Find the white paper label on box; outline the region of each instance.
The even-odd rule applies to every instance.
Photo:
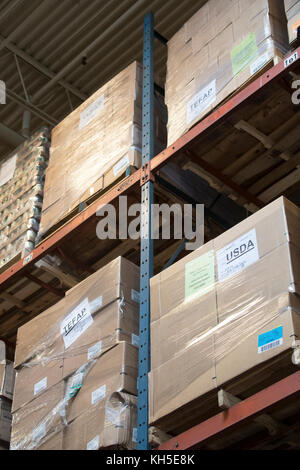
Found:
[[[34,396],[41,392],[42,391],[47,388],[47,377],[44,378],[34,385]]]
[[[139,304],[140,302],[140,293],[133,289],[131,291],[131,299],[135,302]]]
[[[14,175],[15,169],[16,167],[17,155],[15,155],[9,159],[0,166],[0,187],[7,183]]]
[[[103,386],[92,392],[91,399],[91,404],[95,404],[96,403],[105,397],[106,393],[106,385],[103,385]]]
[[[102,307],[103,301],[102,296],[99,296],[99,297],[90,302],[89,301],[90,309],[91,313],[93,313],[100,309]]]
[[[44,421],[43,423],[36,427],[32,432],[32,438],[34,442],[39,442],[46,434],[46,424]]]
[[[137,428],[133,428],[132,435],[132,442],[136,443],[137,441]]]
[[[61,334],[64,340],[65,348],[67,348],[74,343],[93,322],[93,319],[91,315],[89,303],[87,297],[62,321],[61,326]]]
[[[100,112],[104,106],[104,96],[103,94],[98,98],[81,113],[80,115],[79,130],[83,129],[83,128],[91,122]]]
[[[129,156],[127,155],[121,159],[115,166],[114,164],[113,170],[114,176],[116,176],[124,170],[129,166]]]
[[[88,353],[87,357],[89,361],[91,359],[93,358],[99,354],[101,353],[102,347],[102,341],[99,341],[88,349]]]
[[[187,124],[188,124],[198,117],[202,113],[211,105],[216,101],[216,80],[213,80],[209,85],[204,88],[199,92],[188,102],[187,107]]]
[[[73,397],[82,386],[84,375],[82,372],[81,373],[77,373],[72,379],[69,392],[69,398]]]
[[[256,230],[254,229],[234,241],[217,252],[218,277],[219,281],[222,281],[241,271],[259,260],[259,255],[256,234]]]
[[[138,347],[139,347],[139,336],[136,335],[132,333],[132,345]]]
[[[90,441],[87,445],[86,450],[98,450],[99,448],[99,435],[98,435]]]
[[[251,75],[254,75],[256,73],[268,62],[269,58],[269,54],[267,52],[261,55],[261,56],[250,65],[250,71]]]

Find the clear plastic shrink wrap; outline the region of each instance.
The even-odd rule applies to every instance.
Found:
[[[11,449],[65,448],[98,448],[117,446],[131,448],[135,447],[136,406],[138,363],[139,300],[139,268],[123,258],[118,258],[70,290],[62,300],[22,327],[18,331],[16,353],[15,357],[16,381],[13,404],[13,419]]]
[[[283,0],[210,0],[169,40],[168,47],[167,78],[166,83],[166,104],[168,108],[168,146],[173,143],[210,111],[251,79],[268,64],[277,62],[288,50],[289,45],[287,29],[287,24]]]
[[[241,397],[245,397],[276,379],[287,375],[297,367],[294,352],[294,348],[300,348],[300,291],[300,209],[284,198],[280,198],[261,210],[151,279],[151,347],[152,369],[149,375],[150,401],[150,424],[160,423],[164,431],[170,431],[179,424],[178,415],[184,420],[186,409],[189,418],[209,412],[209,406],[217,408],[217,388],[224,386],[226,390]],[[192,406],[195,412],[191,413]]]
[[[43,128],[37,132],[28,140],[18,147],[14,154],[6,158],[0,165],[0,268],[6,264],[18,255],[23,256],[33,250],[37,236],[41,216],[44,188],[44,179],[49,157],[49,132],[47,128]]]
[[[47,173],[45,185],[45,194],[40,231],[40,237],[82,203],[99,191],[109,186],[126,172],[127,168],[131,166],[138,168],[141,164],[142,140],[142,68],[140,64],[134,62],[104,85],[54,128],[52,132],[49,167]],[[158,153],[166,147],[166,108],[158,97],[155,101],[155,152]]]

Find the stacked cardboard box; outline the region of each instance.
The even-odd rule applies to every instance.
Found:
[[[181,136],[206,114],[258,73],[271,63],[275,62],[287,52],[288,48],[287,24],[283,0],[209,0],[171,39],[168,44],[168,53],[166,91],[166,101],[169,116],[168,127],[168,146]]]
[[[16,382],[13,403],[13,420],[11,449],[41,449],[56,448],[74,449],[80,442],[80,448],[100,448],[112,446],[134,447],[135,443],[138,352],[139,304],[138,305],[139,269],[124,258],[118,258],[69,291],[61,301],[19,329],[15,356]]]
[[[298,0],[285,0],[285,7],[288,23],[288,28],[289,38],[290,42],[293,42],[297,37],[297,30],[300,26],[300,1]]]
[[[55,224],[65,217],[79,205],[99,191],[109,186],[124,174],[130,166],[139,168],[141,164],[142,140],[142,66],[134,62],[95,93],[52,130],[49,168],[47,172],[40,235],[42,236]],[[155,100],[155,152],[159,153],[166,145],[166,110],[160,99]]]
[[[0,267],[5,265],[18,255],[23,256],[34,248],[40,222],[43,198],[44,176],[48,160],[49,134],[47,129],[43,128],[18,148],[15,153],[4,160],[0,166],[0,251]]]
[[[14,372],[13,363],[6,358],[6,349],[4,341],[0,341],[0,450],[2,446],[4,450],[10,441],[11,427],[12,418],[11,411],[13,394],[15,373]]]
[[[152,424],[160,423],[165,431],[171,431],[180,422],[178,416],[184,419],[203,416],[217,407],[216,388],[226,385],[226,389],[241,396],[245,396],[282,375],[286,375],[296,367],[290,358],[300,336],[300,279],[300,210],[284,198],[280,198],[180,261],[151,280],[151,328],[152,370],[149,375],[150,393],[150,420]]]

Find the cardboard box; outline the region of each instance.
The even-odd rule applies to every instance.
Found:
[[[139,323],[139,312],[138,307],[120,300],[116,300],[99,311],[94,313],[93,318],[94,322],[64,353],[63,376],[67,377],[89,361],[100,356],[118,342],[125,341],[136,346],[138,345]]]
[[[288,30],[290,43],[292,43],[297,37],[297,30],[300,26],[300,2],[297,0],[285,0],[285,8],[288,21]]]
[[[12,423],[11,406],[11,401],[4,398],[0,397],[0,441],[10,442],[11,428]]]
[[[13,402],[12,411],[15,412],[22,407],[33,400],[38,396],[48,390],[54,385],[60,382],[63,378],[63,359],[53,360],[44,364],[42,363],[21,368],[20,370],[16,371],[16,375],[15,390],[13,398]]]
[[[250,2],[246,0],[209,0],[194,16],[187,21],[168,43],[168,53],[166,91],[166,101],[169,116],[168,127],[168,145],[170,145],[186,132],[202,118],[247,82],[252,79],[267,66],[276,63],[288,51],[289,45],[287,29],[287,21],[285,13],[283,0],[255,0]]]
[[[69,399],[67,411],[68,424],[92,406],[106,399],[111,393],[116,391],[125,392],[133,395],[137,394],[138,355],[138,349],[125,342],[117,344],[107,351],[99,358],[80,369],[72,376],[68,378],[66,393]]]
[[[101,402],[89,409],[76,419],[65,429],[64,438],[64,450],[97,450],[103,448],[119,448],[134,449],[136,445],[137,411],[137,398],[131,395],[116,392],[108,397],[106,401]]]
[[[156,321],[172,311],[180,309],[182,312],[189,308],[189,303],[197,299],[199,303],[203,302],[203,308],[208,312],[214,311],[216,307],[215,292],[215,272],[213,242],[208,242],[202,247],[191,253],[167,269],[150,279],[151,311],[151,322]]]
[[[11,450],[26,450],[35,449],[43,444],[53,435],[64,428],[63,416],[65,411],[65,404],[64,400],[65,394],[65,383],[63,381],[44,392],[29,403],[22,407],[13,414],[11,441]]]
[[[274,380],[282,378],[297,370],[297,365],[292,363],[292,357],[293,351],[300,339],[300,297],[287,293],[265,303],[259,311],[249,311],[249,313],[236,318],[226,325],[224,324],[216,334],[216,372],[218,387],[229,383],[227,390],[239,394],[251,393],[251,388],[258,386],[260,381],[266,382],[270,385]]]
[[[216,386],[215,369],[215,356],[214,349],[213,336],[211,333],[207,339],[203,338],[195,342],[171,359],[149,373],[149,416],[150,424],[157,424],[158,421],[163,419],[167,422],[172,419],[172,414],[177,413],[176,421],[178,427],[178,416],[181,416],[181,409],[185,407],[201,397],[215,390]],[[198,407],[198,411],[204,412],[207,410],[201,410],[201,401]],[[162,430],[169,431],[168,430],[164,425]]]
[[[134,62],[103,86],[76,109],[53,129],[49,164],[45,184],[45,191],[41,221],[40,236],[46,235],[50,228],[70,214],[76,207],[98,191],[110,185],[123,175],[131,165],[140,166],[142,149],[142,65]],[[155,153],[159,153],[166,145],[166,112],[163,104],[156,98],[155,103]]]
[[[110,339],[121,339],[121,332],[128,334],[128,339],[132,341],[131,333],[136,334],[138,330],[135,319],[135,315],[138,320],[139,291],[139,268],[132,263],[123,258],[119,257],[68,291],[65,298],[21,327],[18,331],[15,359],[15,369],[29,361],[31,366],[50,361],[61,359],[68,356],[70,351],[87,345],[86,354],[92,342],[103,340],[108,344]],[[124,303],[123,309],[124,317],[118,315],[120,303],[116,304],[106,310],[104,309],[118,299]],[[87,316],[80,316],[81,309],[86,309]],[[120,328],[120,334],[116,335],[116,328]],[[72,322],[78,320],[74,327]]]
[[[8,360],[2,360],[0,363],[0,397],[4,397],[10,399],[14,398],[13,397],[13,393],[15,380],[15,374],[13,366],[13,362]]]
[[[64,431],[59,431],[44,441],[43,444],[39,445],[35,448],[35,450],[42,451],[46,450],[47,451],[52,451],[63,450],[63,441]]]

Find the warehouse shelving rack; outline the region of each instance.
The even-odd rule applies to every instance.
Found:
[[[43,262],[50,255],[58,254],[80,273],[79,279],[69,281],[75,283],[118,255],[127,253],[132,247],[124,242],[118,245],[96,240],[95,233],[98,207],[110,203],[117,204],[119,195],[126,195],[136,201],[143,201],[145,209],[142,214],[141,225],[142,237],[141,246],[135,250],[140,255],[141,271],[140,346],[139,352],[138,449],[148,449],[148,388],[147,375],[150,368],[150,307],[149,280],[153,274],[155,259],[155,251],[151,237],[151,205],[157,187],[164,186],[164,191],[168,191],[180,199],[190,200],[190,195],[168,181],[163,183],[161,173],[168,164],[183,156],[188,160],[199,166],[203,172],[229,190],[235,195],[238,202],[245,201],[252,207],[261,208],[265,202],[243,186],[236,183],[230,176],[195,152],[195,147],[202,148],[217,135],[228,132],[229,127],[248,116],[250,110],[264,108],[279,89],[284,89],[291,95],[293,91],[288,83],[291,75],[296,76],[300,68],[300,47],[296,48],[283,60],[264,73],[220,106],[174,143],[155,157],[153,151],[153,113],[154,79],[153,66],[154,38],[167,42],[159,33],[155,32],[153,14],[145,16],[144,31],[143,119],[143,144],[142,167],[127,177],[97,199],[43,241],[27,256],[13,264],[0,274],[0,307],[4,313],[5,322],[5,331],[0,329],[0,337],[6,340],[14,334],[16,327],[30,319],[54,303],[60,297],[64,295],[61,279],[70,279],[69,273],[63,273],[60,277],[60,267],[47,264],[47,276]],[[178,449],[196,448],[212,437],[236,427],[273,406],[282,404],[300,394],[300,373],[296,373],[249,398],[161,445],[160,449]],[[180,252],[181,243],[176,249],[176,255],[171,257],[173,261]],[[290,96],[289,101],[280,105],[291,107]],[[165,251],[167,255],[172,253],[169,249]],[[93,245],[94,250],[88,250]],[[19,292],[23,292],[21,299]]]

